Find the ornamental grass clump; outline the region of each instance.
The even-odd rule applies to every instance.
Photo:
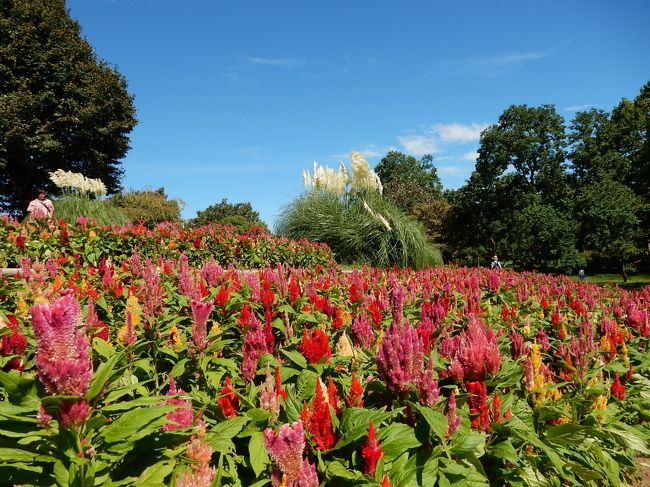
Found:
[[[79,173],[59,169],[50,173],[50,180],[62,191],[62,195],[55,201],[56,217],[64,220],[67,224],[74,225],[79,217],[94,219],[96,224],[103,225],[119,225],[127,223],[128,219],[119,209],[106,203],[99,197],[107,193],[106,187],[100,179],[88,178]]]
[[[289,237],[327,243],[339,262],[351,264],[368,264],[379,267],[392,266],[420,268],[443,263],[438,249],[427,240],[423,227],[382,197],[382,183],[359,152],[352,151],[350,158],[352,162],[352,178],[343,165],[338,171],[315,164],[313,173],[303,172],[304,183],[308,191],[285,207],[276,225],[276,233]]]

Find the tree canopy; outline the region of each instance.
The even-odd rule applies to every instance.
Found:
[[[81,37],[79,24],[70,17],[63,0],[7,0],[0,3],[0,209],[14,214],[23,210],[38,186],[53,194],[58,191],[48,178],[48,172],[60,169],[83,173],[86,177],[102,179],[110,194],[120,190],[121,160],[130,148],[128,135],[136,124],[133,97],[128,93],[126,80],[113,67],[98,59],[89,43]]]
[[[146,225],[151,227],[159,223],[167,221],[176,222],[181,222],[181,212],[184,202],[178,199],[169,199],[163,187],[156,190],[133,190],[124,192],[111,196],[108,200],[108,204],[120,209],[131,222],[142,222]]]
[[[250,202],[229,203],[226,197],[220,203],[216,203],[208,207],[204,210],[197,211],[197,215],[194,219],[190,220],[190,224],[195,225],[203,225],[212,223],[229,224],[234,225],[241,230],[245,230],[255,225],[265,228],[267,227],[260,218],[259,213],[254,210]]]

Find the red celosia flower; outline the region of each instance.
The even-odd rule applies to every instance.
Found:
[[[60,423],[66,428],[74,430],[78,430],[80,426],[84,424],[90,413],[90,409],[87,402],[84,399],[79,401],[71,402],[66,401],[62,403],[59,409],[58,415]]]
[[[363,299],[358,287],[357,287],[356,283],[353,282],[348,288],[349,298],[352,303],[357,303]]]
[[[316,328],[309,331],[304,330],[302,341],[300,346],[300,350],[310,363],[318,363],[324,360],[328,362],[331,355],[331,350],[327,334],[319,328]]]
[[[270,289],[270,283],[264,279],[263,285],[263,289],[261,292],[261,301],[265,310],[265,311],[269,311],[274,302],[275,296],[274,292]]]
[[[351,385],[349,390],[349,394],[346,398],[346,402],[349,407],[363,407],[363,401],[362,397],[363,393],[363,389],[354,372],[352,372],[352,376]]]
[[[294,304],[301,295],[302,293],[300,285],[293,275],[288,284],[288,289],[291,303]]]
[[[380,306],[377,300],[373,300],[368,306],[368,311],[373,322],[377,327],[381,324],[383,317],[382,311]]]
[[[490,414],[492,421],[499,423],[503,422],[502,421],[500,410],[501,402],[497,392],[494,392],[494,396],[492,401]]]
[[[285,401],[287,396],[286,390],[282,387],[282,385],[280,371],[280,370],[279,366],[275,366],[275,391],[278,396],[281,396]]]
[[[336,434],[333,429],[330,411],[330,405],[326,400],[320,379],[316,383],[315,397],[312,403],[311,410],[307,410],[305,402],[301,415],[301,419],[309,432],[318,449],[322,451],[328,450],[334,446],[337,440]]]
[[[480,381],[465,382],[469,394],[468,403],[471,415],[473,415],[471,423],[472,423],[472,428],[487,432],[490,426],[489,409],[487,402],[487,393],[485,384]]]
[[[221,395],[217,401],[222,411],[223,415],[227,418],[231,418],[235,416],[239,408],[239,400],[231,381],[230,377],[226,377],[225,382],[220,391]]]
[[[382,481],[380,485],[380,487],[391,487],[387,473],[386,475],[385,473]]]
[[[329,403],[334,410],[337,416],[341,414],[342,410],[340,404],[340,398],[338,394],[338,390],[331,376],[329,376],[328,379],[327,391]]]
[[[372,476],[375,472],[377,463],[383,452],[376,438],[374,425],[371,419],[369,426],[367,442],[362,446],[361,455],[365,462],[364,469],[364,473]]]
[[[614,374],[614,381],[611,387],[611,395],[621,401],[625,400],[625,387],[620,381],[618,374]]]
[[[230,292],[229,288],[227,289],[226,289],[224,284],[222,284],[215,298],[215,304],[220,307],[223,308],[228,301],[230,296]]]

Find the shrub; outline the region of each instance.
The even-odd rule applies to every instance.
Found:
[[[135,223],[143,222],[147,226],[151,228],[157,224],[165,221],[176,222],[181,222],[181,212],[184,202],[179,199],[169,199],[162,188],[155,190],[133,190],[112,196],[108,201],[110,205],[121,210],[127,216],[129,220]]]
[[[75,223],[80,216],[90,219],[94,219],[98,225],[120,225],[127,222],[128,218],[120,209],[108,204],[106,200],[96,199],[91,199],[87,195],[74,193],[66,194],[54,201],[55,211],[55,218],[64,220],[67,224],[71,225]]]

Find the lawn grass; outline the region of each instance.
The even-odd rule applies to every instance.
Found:
[[[589,282],[602,285],[607,284],[615,284],[627,288],[636,288],[648,285],[650,285],[650,274],[644,274],[630,275],[628,279],[627,283],[623,283],[623,277],[619,274],[596,274],[594,275],[587,275],[585,279]]]

